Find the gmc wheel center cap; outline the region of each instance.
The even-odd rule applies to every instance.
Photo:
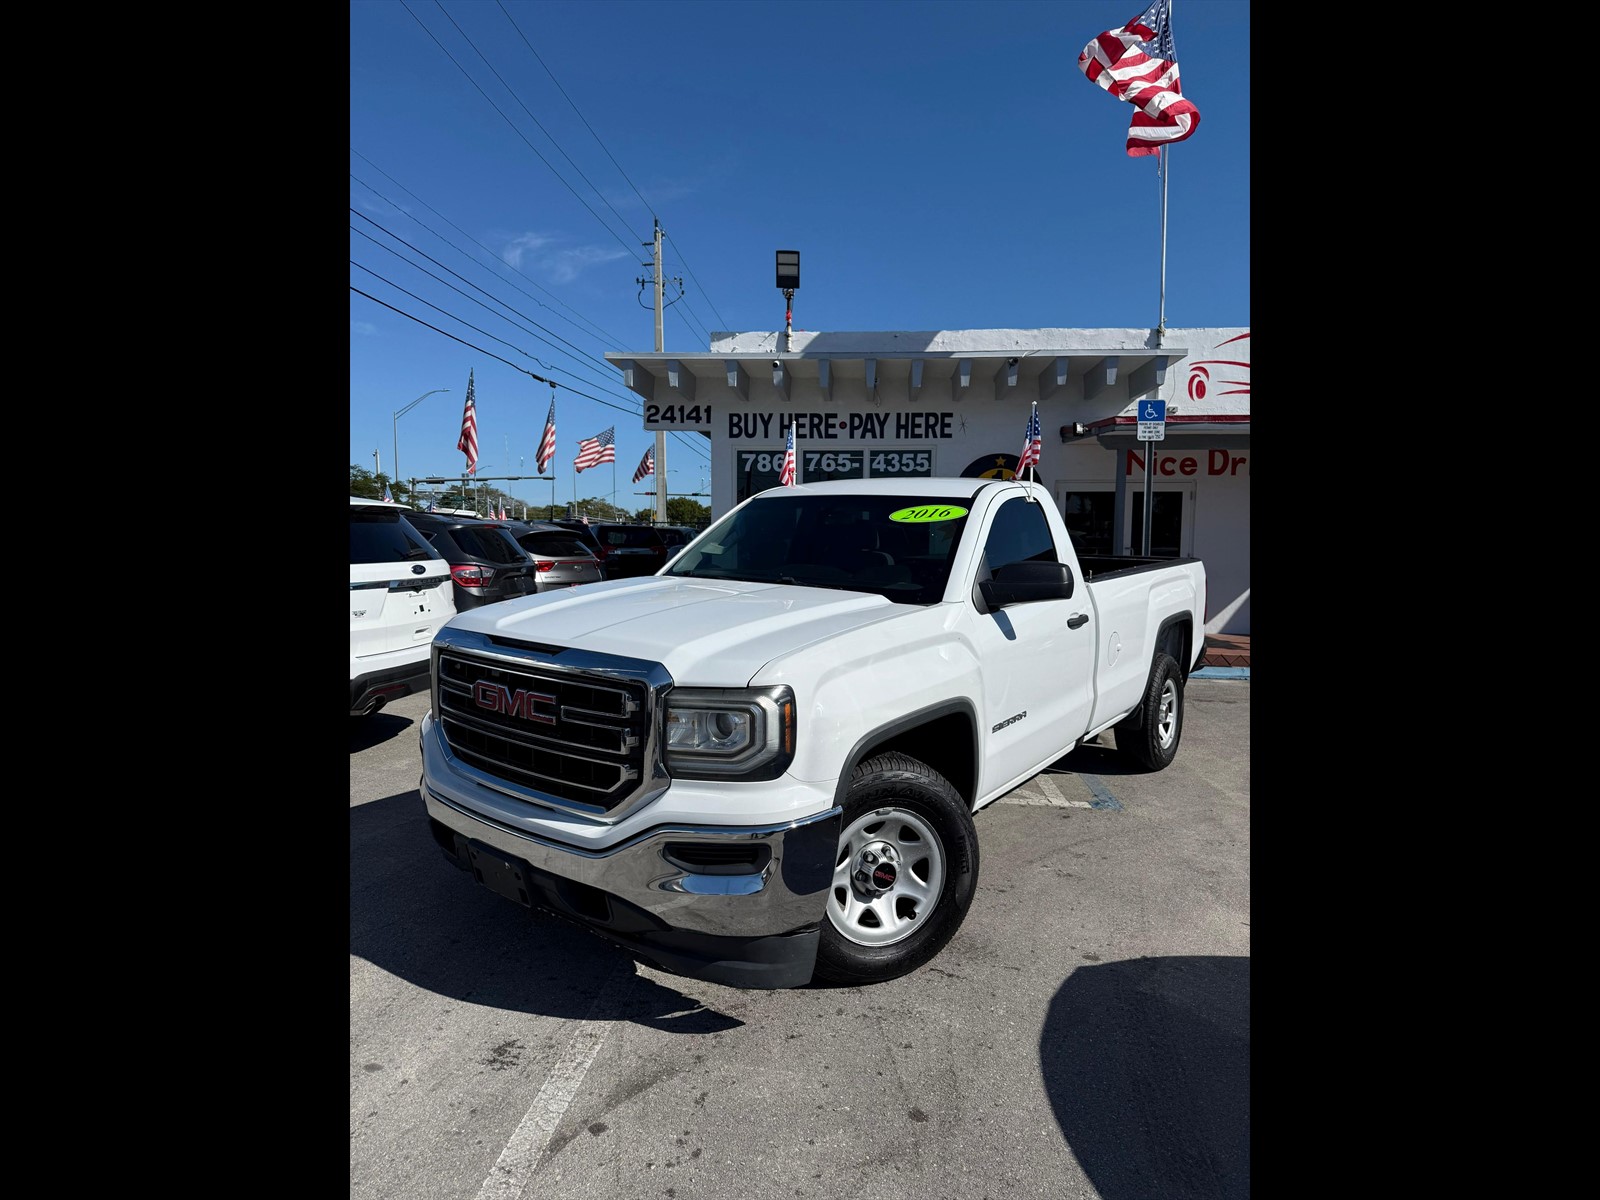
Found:
[[[859,887],[867,891],[885,892],[893,887],[898,875],[897,856],[892,846],[886,843],[878,842],[865,847],[858,857],[854,877]]]

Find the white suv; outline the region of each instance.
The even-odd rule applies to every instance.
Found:
[[[456,615],[450,568],[403,517],[406,510],[398,505],[351,496],[350,503],[350,715],[369,716],[393,699],[429,689],[431,641],[442,625]]]

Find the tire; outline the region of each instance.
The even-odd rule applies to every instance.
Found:
[[[1113,728],[1118,753],[1124,759],[1148,771],[1161,771],[1175,759],[1182,732],[1184,679],[1179,665],[1169,654],[1157,653],[1153,662],[1145,693],[1136,711]]]
[[[821,926],[816,968],[817,978],[837,984],[858,985],[887,981],[909,973],[932,959],[949,941],[965,919],[980,871],[977,838],[971,811],[957,789],[928,765],[900,753],[887,753],[865,760],[855,769],[844,804],[835,874]]]

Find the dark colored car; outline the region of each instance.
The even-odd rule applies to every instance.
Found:
[[[538,589],[535,563],[514,539],[506,524],[500,522],[411,511],[405,517],[449,565],[457,610],[463,610],[535,593]]]
[[[574,531],[546,522],[508,522],[512,536],[534,561],[538,592],[544,592],[603,580],[608,577],[599,560]]]
[[[609,578],[617,578],[650,575],[659,570],[688,541],[679,531],[666,527],[631,524],[599,524],[591,527],[606,550],[604,562]]]
[[[584,521],[565,518],[557,518],[547,522],[576,535],[603,565],[607,552],[607,547],[602,544],[596,534],[596,526]]]

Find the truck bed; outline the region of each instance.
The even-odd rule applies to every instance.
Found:
[[[1166,566],[1200,562],[1196,557],[1141,556],[1129,555],[1080,555],[1079,562],[1086,580],[1102,579],[1115,575],[1155,569]]]

